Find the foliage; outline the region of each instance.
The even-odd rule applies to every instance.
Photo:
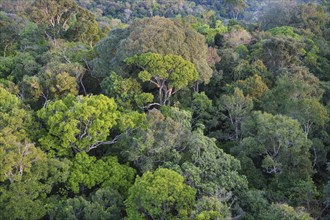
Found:
[[[69,187],[74,191],[72,192],[78,193],[80,189],[86,187],[89,189],[97,185],[108,186],[115,190],[125,194],[131,185],[133,181],[135,173],[133,169],[125,165],[120,165],[115,157],[105,157],[101,160],[97,160],[95,157],[89,156],[84,152],[83,152],[76,155],[71,168],[71,173],[69,179]]]
[[[221,96],[219,102],[220,108],[224,113],[224,117],[226,117],[229,121],[234,131],[233,140],[234,138],[237,142],[240,138],[241,136],[241,125],[242,121],[246,118],[253,107],[253,103],[251,98],[247,97],[245,97],[243,93],[239,88],[235,88],[234,91],[233,95],[225,95]]]
[[[251,158],[253,160],[259,158],[260,164],[255,164],[256,168],[262,170],[265,176],[269,175],[270,185],[274,191],[280,190],[278,193],[288,198],[292,195],[298,180],[299,181],[307,186],[305,189],[300,187],[302,191],[298,194],[302,196],[313,193],[314,189],[310,182],[310,177],[312,173],[311,161],[309,159],[310,155],[309,150],[311,146],[311,141],[306,138],[306,136],[300,126],[299,122],[286,116],[278,115],[272,115],[268,113],[254,112],[250,118],[243,123],[243,132],[245,137],[242,141],[240,146],[236,149],[237,153]],[[292,197],[291,203],[297,198],[299,203],[303,202],[303,199],[299,200],[297,197]]]
[[[126,113],[122,113],[117,110],[117,106],[113,99],[108,98],[103,95],[85,97],[81,96],[74,97],[71,94],[64,99],[48,103],[45,107],[38,111],[38,117],[43,120],[45,131],[45,135],[39,140],[42,145],[44,150],[47,150],[49,154],[60,156],[72,156],[72,154],[84,151],[87,152],[103,144],[110,144],[113,142],[106,142],[107,138],[110,134],[110,129],[116,126],[121,130],[124,130],[128,128],[133,128],[139,124],[143,119],[143,115],[135,112]]]
[[[124,205],[122,196],[117,192],[109,187],[104,187],[106,188],[99,189],[88,198],[87,199],[81,196],[64,200],[57,203],[48,212],[51,218],[56,219],[114,219],[118,219],[123,217],[121,213]]]
[[[109,69],[123,76],[125,67],[124,67],[122,62],[127,58],[132,56],[150,52],[162,55],[175,55],[180,56],[184,59],[194,64],[199,74],[198,79],[202,82],[208,83],[212,75],[212,71],[207,62],[207,52],[208,50],[203,36],[187,25],[178,20],[172,20],[159,17],[148,18],[134,21],[130,26],[124,29],[116,29],[109,32],[109,37],[100,42],[97,46],[96,49],[99,55],[98,59],[94,60],[94,64],[96,67],[94,71],[95,75],[104,77],[108,73]]]
[[[297,69],[292,69],[290,75],[288,74],[282,76],[277,79],[276,84],[273,89],[268,91],[263,98],[264,101],[262,105],[265,110],[274,113],[287,115],[299,121],[306,135],[310,134],[311,130],[323,126],[329,121],[328,111],[325,108],[319,101],[323,91],[319,88],[319,80],[314,76],[304,69]],[[281,99],[277,99],[280,95]]]
[[[43,151],[33,145],[28,138],[28,134],[27,130],[30,125],[31,127],[31,116],[29,112],[25,110],[23,105],[18,98],[2,88],[0,88],[0,138],[0,164],[1,168],[0,179],[1,182],[8,180],[12,183],[21,180],[23,174],[30,172],[32,165],[39,161],[46,159]]]
[[[104,79],[101,84],[104,93],[111,97],[115,98],[115,100],[119,107],[120,108],[128,109],[136,107],[143,107],[147,104],[153,102],[154,98],[152,94],[143,92],[140,83],[136,79],[132,78],[124,78],[117,74],[113,72],[110,76]]]
[[[231,218],[230,213],[228,207],[219,201],[219,199],[214,197],[202,197],[201,199],[197,201],[196,206],[197,216],[196,214],[196,219],[201,220],[222,219]]]
[[[99,29],[95,18],[92,13],[78,6],[75,1],[71,0],[62,0],[58,1],[50,0],[36,0],[28,11],[31,19],[38,24],[45,29],[45,34],[49,37],[53,39],[58,38],[64,38],[66,37],[70,40],[81,41],[87,43],[92,44],[98,40]]]
[[[0,0],[0,215],[1,219],[231,219],[329,219],[330,184],[327,171],[330,148],[329,112],[330,108],[330,19],[329,14],[330,4],[323,0],[266,0],[129,0],[125,1],[83,0],[28,0],[22,1]]]
[[[147,217],[165,219],[188,219],[192,211],[195,201],[195,195],[196,191],[192,188],[184,184],[184,178],[177,173],[169,169],[159,168],[153,173],[148,171],[144,173],[142,177],[137,177],[134,184],[130,189],[128,198],[125,202],[128,219],[143,219]]]
[[[304,212],[302,209],[294,210],[295,209],[291,207],[286,204],[272,204],[269,211],[264,217],[266,219],[283,219],[304,220],[309,220],[313,219],[309,216],[309,214]]]
[[[168,104],[171,96],[180,90],[188,86],[188,84],[197,80],[198,78],[198,74],[193,63],[185,60],[180,56],[172,55],[167,55],[163,56],[159,54],[151,53],[144,53],[146,54],[136,55],[125,60],[126,64],[133,64],[143,70],[138,73],[138,78],[144,82],[149,82],[158,88],[158,99],[159,104],[164,105]]]
[[[191,127],[190,126],[191,113],[187,111],[180,111],[177,109],[170,110],[171,117],[164,116],[160,111],[154,109],[149,112],[147,119],[148,120],[147,129],[141,128],[135,131],[132,135],[128,135],[121,140],[120,145],[124,146],[125,151],[122,153],[128,160],[133,162],[138,169],[143,172],[155,169],[166,161],[170,161],[176,163],[180,161],[181,157],[180,153],[185,147],[183,144],[189,136]]]

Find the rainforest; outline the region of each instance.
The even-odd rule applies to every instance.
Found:
[[[70,219],[103,220],[109,219],[146,220],[194,219],[199,220],[330,220],[330,3],[325,0],[116,0],[0,0],[0,220]]]

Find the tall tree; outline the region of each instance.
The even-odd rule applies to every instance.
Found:
[[[144,82],[148,82],[154,85],[158,90],[158,103],[161,105],[166,105],[170,103],[170,98],[181,89],[188,86],[188,84],[193,82],[198,79],[198,74],[193,63],[187,61],[180,56],[174,55],[167,55],[163,56],[159,54],[151,53],[144,53],[146,54],[136,55],[126,59],[125,62],[129,64],[133,64],[142,69],[142,71],[138,73],[139,78]]]
[[[81,8],[77,4],[74,0],[62,0],[58,1],[52,0],[36,0],[28,11],[31,19],[45,29],[45,33],[48,37],[52,39],[61,38],[66,38],[71,39],[76,41],[79,40],[92,45],[94,43],[99,40],[98,38],[99,30],[98,25],[93,14],[85,9]]]
[[[299,67],[294,67],[289,69],[287,73],[279,77],[274,88],[265,93],[265,95],[262,99],[263,101],[262,105],[263,109],[274,114],[284,114],[298,120],[301,124],[304,131],[307,136],[311,133],[313,129],[324,126],[329,120],[328,112],[324,106],[320,102],[323,92],[320,86],[320,81],[305,68]],[[277,98],[281,96],[281,99]]]
[[[72,165],[71,170],[70,176],[68,180],[69,184],[68,184],[72,191],[76,193],[83,192],[85,188],[91,189],[99,184],[103,187],[110,187],[114,190],[119,192],[123,195],[126,195],[127,191],[131,186],[133,182],[135,174],[135,170],[127,165],[123,165],[119,164],[116,157],[104,157],[98,161],[94,156],[89,156],[84,152],[83,152],[76,155]]]
[[[4,182],[8,179],[11,183],[21,180],[24,174],[29,173],[33,164],[39,161],[45,160],[45,156],[43,152],[32,143],[28,138],[29,134],[27,130],[33,128],[31,113],[26,110],[19,99],[4,89],[0,87],[0,138],[0,182]]]
[[[255,167],[263,172],[270,182],[270,190],[277,193],[276,195],[284,198],[295,204],[304,204],[308,207],[310,198],[314,193],[314,186],[311,179],[312,171],[312,164],[310,158],[310,154],[309,150],[311,146],[311,141],[307,139],[298,121],[292,119],[286,116],[278,115],[272,115],[268,113],[254,112],[251,117],[244,122],[243,126],[244,138],[240,146],[236,149],[238,154],[243,158],[248,157],[254,161]],[[299,182],[300,187],[298,193],[296,187]],[[290,196],[295,193],[297,193],[295,197]],[[248,178],[255,178],[251,176]]]
[[[147,218],[156,219],[188,219],[192,212],[195,201],[195,190],[184,183],[184,179],[180,174],[168,169],[160,168],[153,172],[145,172],[142,177],[137,177],[136,181],[129,191],[129,196],[125,203],[127,208],[126,211],[128,215],[127,219],[143,219]]]
[[[177,55],[181,56],[186,60],[194,64],[199,74],[198,78],[200,82],[208,83],[212,75],[212,70],[207,62],[207,55],[208,49],[204,37],[195,30],[194,29],[178,20],[174,20],[158,17],[154,17],[134,21],[131,25],[124,29],[116,29],[110,32],[109,37],[100,42],[96,48],[100,58],[94,59],[94,74],[98,76],[103,77],[109,73],[109,69],[121,75],[125,75],[126,67],[122,62],[128,57],[148,52],[157,53],[163,55]]]
[[[98,147],[98,146],[106,144],[111,144],[116,143],[118,136],[108,142],[107,139],[110,134],[110,129],[116,127],[121,130],[124,130],[128,128],[133,128],[139,124],[143,119],[145,115],[134,112],[125,113],[117,111],[117,106],[113,99],[108,98],[103,95],[85,97],[81,96],[75,97],[69,94],[65,99],[48,103],[45,107],[38,111],[38,117],[43,121],[44,131],[43,135],[39,140],[45,150],[50,154],[61,156],[72,156],[72,154],[84,151],[87,152]]]
[[[234,132],[234,139],[235,141],[239,141],[241,137],[241,125],[244,120],[248,115],[252,109],[253,107],[253,102],[251,98],[249,97],[244,96],[243,92],[238,88],[234,88],[234,94],[232,95],[225,95],[221,96],[219,101],[220,109],[224,112],[223,115],[229,120],[230,124],[233,128]]]

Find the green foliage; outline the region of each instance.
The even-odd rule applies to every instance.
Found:
[[[170,161],[175,163],[179,162],[181,157],[180,151],[185,148],[182,143],[189,137],[191,128],[190,125],[191,113],[186,111],[180,111],[177,109],[170,109],[168,114],[172,114],[172,117],[166,117],[159,111],[155,109],[149,111],[147,122],[148,120],[147,129],[141,128],[134,132],[132,136],[128,135],[123,138],[123,142],[119,144],[124,147],[125,151],[123,153],[124,157],[133,162],[138,169],[143,172],[155,169],[166,161]]]
[[[37,219],[42,218],[46,214],[46,210],[44,207],[44,201],[42,200],[46,196],[44,192],[45,188],[43,185],[33,179],[20,182],[14,183],[7,187],[2,185],[0,188],[0,207],[1,209],[0,218],[5,219]]]
[[[319,86],[319,80],[305,69],[296,68],[289,71],[293,73],[284,75],[278,78],[276,82],[276,86],[265,94],[262,105],[264,109],[275,114],[284,114],[296,119],[300,122],[303,129],[307,136],[313,129],[314,129],[325,125],[329,120],[329,116],[326,109],[319,101],[320,98],[323,92]],[[277,98],[281,96],[281,100]]]
[[[286,204],[273,204],[270,206],[270,210],[264,215],[263,219],[268,220],[276,219],[283,220],[287,219],[298,220],[310,220],[312,219],[308,213],[304,212],[303,208],[298,209],[296,210],[292,207]]]
[[[227,26],[225,26],[221,20],[217,20],[215,23],[215,27],[214,28],[207,24],[201,21],[197,21],[197,22],[192,24],[192,27],[197,31],[205,36],[206,41],[208,45],[210,45],[214,44],[215,36],[221,34],[228,32],[228,30]]]
[[[246,7],[248,7],[245,0],[224,0],[225,5],[228,7],[229,13],[230,14],[232,18],[238,19],[239,15],[243,12]]]
[[[193,114],[193,125],[202,124],[207,125],[205,124],[211,123],[212,117],[211,113],[213,109],[213,107],[212,100],[208,98],[205,92],[197,93],[198,92],[194,93],[193,94],[193,98],[192,102],[191,107]]]
[[[152,94],[143,92],[140,83],[136,79],[130,78],[124,78],[120,76],[115,73],[113,73],[102,81],[101,86],[106,95],[113,97],[120,108],[126,109],[130,109],[134,107],[143,107],[147,104],[152,102],[154,98]]]
[[[239,161],[230,155],[227,154],[221,149],[216,146],[215,140],[204,135],[202,129],[198,129],[193,132],[187,144],[187,149],[184,156],[186,162],[182,164],[182,172],[184,177],[186,177],[193,186],[198,189],[198,193],[202,195],[216,195],[218,191],[224,190],[224,194],[230,191],[234,191],[243,189],[247,187],[247,182],[245,176],[239,175],[238,172],[241,169]],[[194,169],[200,170],[196,173],[190,173]]]
[[[71,173],[69,179],[69,187],[76,193],[77,193],[86,186],[89,189],[97,185],[101,185],[103,187],[108,186],[112,189],[118,191],[122,194],[125,194],[132,184],[134,179],[135,173],[134,169],[126,165],[120,165],[115,157],[105,157],[98,161],[94,156],[89,156],[84,152],[83,152],[76,155],[75,159],[71,168]]]
[[[265,196],[265,192],[257,190],[249,190],[244,192],[239,195],[239,203],[241,207],[245,212],[244,220],[245,219],[249,220],[258,219],[264,219],[264,216],[266,212],[267,214],[270,205]]]
[[[6,78],[16,83],[22,80],[23,76],[26,75],[34,75],[39,71],[40,67],[40,66],[32,55],[26,52],[24,53],[20,53],[20,52],[15,55],[16,56],[0,57],[0,77],[2,78]]]
[[[203,197],[197,201],[196,205],[196,209],[197,213],[196,218],[198,220],[210,220],[214,219],[223,220],[231,217],[230,212],[227,206],[219,201],[219,199],[214,197]]]
[[[154,170],[158,167],[167,167],[175,170],[183,175],[190,186],[196,188],[199,195],[215,195],[217,191],[223,190],[225,194],[232,190],[239,190],[245,188],[247,184],[245,177],[238,174],[240,167],[239,161],[227,154],[217,147],[214,139],[206,137],[200,129],[192,132],[190,124],[191,113],[173,108],[163,109],[164,115],[157,110],[153,110],[149,112],[148,120],[149,122],[147,130],[140,129],[129,136],[125,138],[118,144],[127,148],[122,153],[124,157],[133,162],[139,169],[143,173],[149,170]]]
[[[23,105],[18,98],[2,88],[0,88],[0,147],[1,145],[0,152],[0,181],[3,182],[8,180],[12,183],[16,181],[20,181],[23,175],[30,172],[32,165],[39,161],[45,160],[45,156],[43,152],[32,144],[28,138],[28,134],[27,130],[31,124],[31,116],[29,112],[25,110]]]
[[[39,219],[46,215],[46,197],[51,193],[52,189],[58,189],[60,194],[63,189],[61,186],[66,183],[70,164],[69,161],[61,161],[54,159],[38,161],[32,166],[30,173],[25,172],[21,180],[10,184],[1,184],[0,191],[0,207],[1,209],[0,218],[7,219]]]
[[[80,197],[70,198],[59,202],[54,205],[48,212],[51,218],[56,219],[119,219],[123,218],[122,213],[124,209],[123,199],[121,195],[117,192],[109,187],[104,187],[106,188],[99,189],[88,198]]]
[[[298,41],[302,40],[302,37],[300,35],[296,34],[293,27],[287,26],[283,26],[279,27],[273,28],[269,30],[268,31],[274,36],[281,36],[290,37]]]
[[[296,40],[291,37],[281,36],[276,36],[268,39],[263,40],[254,45],[254,50],[253,48],[252,55],[256,58],[262,60],[269,70],[273,71],[276,74],[279,69],[293,65],[299,65],[301,62],[301,57],[306,54],[303,48],[304,45],[300,41]]]
[[[159,17],[153,17],[134,21],[130,26],[124,29],[116,29],[110,32],[109,37],[100,42],[96,48],[100,58],[94,60],[95,69],[94,70],[94,74],[100,77],[103,77],[109,73],[109,69],[121,75],[125,75],[124,70],[123,62],[126,58],[141,54],[150,52],[159,54],[163,56],[170,55],[180,56],[184,59],[194,64],[196,69],[198,72],[198,78],[200,82],[208,83],[212,75],[212,71],[207,62],[207,53],[208,49],[205,43],[204,37],[189,26],[177,20],[172,20]]]
[[[133,186],[129,190],[129,194],[128,198],[125,202],[128,219],[144,219],[149,217],[163,219],[189,219],[195,202],[195,195],[196,191],[192,188],[184,184],[184,178],[177,173],[169,169],[159,168],[153,173],[148,171],[144,173],[142,177],[137,177]]]
[[[244,80],[238,80],[234,85],[241,89],[245,95],[251,97],[254,101],[258,101],[268,90],[268,87],[264,81],[259,75],[256,74],[252,76],[247,78]]]
[[[56,74],[48,71],[47,72],[39,74],[36,76],[25,76],[22,81],[19,85],[21,90],[24,101],[29,102],[37,101],[42,98],[45,102],[51,99],[51,100],[63,98],[70,94],[73,95],[78,95],[78,86],[75,77],[71,76],[68,72],[64,72]]]
[[[224,117],[227,118],[234,131],[234,136],[233,138],[237,141],[240,139],[241,135],[241,125],[242,121],[246,118],[253,107],[253,102],[251,98],[244,96],[243,92],[238,88],[234,88],[234,92],[233,95],[225,95],[221,96],[219,102],[220,110],[224,112]]]
[[[298,193],[302,196],[307,195],[313,191],[313,187],[310,183],[310,178],[312,171],[309,149],[311,146],[311,141],[306,138],[306,136],[300,126],[299,122],[286,116],[278,115],[272,115],[268,113],[254,112],[251,117],[243,123],[243,132],[245,136],[237,150],[237,154],[245,155],[253,160],[259,158],[260,164],[255,164],[256,168],[262,170],[266,174],[270,175],[269,179],[271,183],[272,190],[276,191],[279,190],[278,193],[288,198],[293,194],[294,189],[298,182],[309,185],[309,186]],[[293,196],[291,202],[297,202]],[[304,200],[298,200],[298,204]]]
[[[325,191],[326,195],[326,197],[325,204],[327,208],[330,206],[330,179],[328,174],[328,180]],[[328,162],[327,167],[328,173],[330,170],[330,165]]]
[[[235,52],[239,54],[240,58],[245,58],[249,55],[249,51],[247,47],[243,44],[241,45],[240,45],[235,48]]]
[[[27,10],[31,19],[41,27],[45,29],[45,34],[49,37],[53,39],[60,38],[67,38],[71,40],[84,42],[92,45],[94,43],[99,40],[98,35],[100,31],[94,15],[90,12],[78,6],[75,1],[71,0],[62,0],[58,1],[52,0],[38,0],[33,3],[32,7]]]
[[[136,55],[132,57],[125,59],[126,64],[134,65],[141,68],[143,70],[138,73],[138,77],[144,82],[149,82],[158,88],[158,100],[159,104],[164,105],[168,103],[171,96],[180,90],[188,86],[188,84],[193,82],[198,79],[198,74],[195,68],[194,64],[184,59],[180,56],[174,55],[167,55],[163,56],[159,54],[153,53],[143,53],[145,54]]]
[[[241,219],[328,219],[330,185],[326,169],[330,146],[329,124],[330,70],[330,30],[329,5],[324,1],[260,0],[129,0],[125,1],[83,0],[28,0],[22,1],[0,0],[0,219]]]
[[[82,96],[74,97],[70,95],[63,99],[48,103],[45,107],[38,111],[38,117],[43,120],[45,132],[42,138],[39,140],[45,150],[51,155],[66,156],[71,156],[74,152],[89,151],[96,148],[100,145],[105,144],[111,144],[112,142],[106,142],[107,138],[110,134],[110,129],[117,126],[122,130],[129,128],[133,128],[139,124],[143,119],[143,115],[134,112],[126,114],[118,111],[117,106],[114,100],[102,95],[85,97]]]
[[[72,72],[80,72],[76,70],[79,65],[84,66],[88,60],[89,61],[94,58],[95,54],[92,47],[82,42],[70,42],[60,39],[55,40],[57,41],[51,41],[49,46],[50,46],[49,50],[44,54],[43,58],[44,62],[47,62],[47,67],[55,72],[59,69],[64,69],[63,64],[66,64],[66,66],[73,66],[65,71]],[[79,75],[77,73],[71,75]]]

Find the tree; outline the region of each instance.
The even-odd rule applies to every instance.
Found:
[[[235,88],[234,90],[234,94],[232,95],[222,95],[219,101],[220,109],[224,112],[224,116],[229,119],[231,126],[233,126],[234,130],[234,139],[239,142],[241,135],[241,125],[242,121],[246,118],[253,107],[253,102],[251,98],[247,97],[245,97],[243,93],[239,88]]]
[[[230,47],[235,48],[241,45],[247,45],[251,42],[252,38],[251,34],[246,30],[242,27],[238,25],[231,26],[229,32],[224,34],[224,36],[225,44],[229,46]]]
[[[211,126],[209,125],[213,123],[214,119],[211,114],[214,109],[214,107],[211,99],[209,99],[205,92],[200,92],[202,93],[193,93],[193,98],[191,104],[191,109],[193,113],[192,121],[192,125],[203,124],[207,126],[205,127]]]
[[[284,74],[277,79],[276,84],[274,88],[265,93],[265,95],[262,99],[263,103],[262,104],[263,109],[274,114],[284,114],[298,120],[301,124],[301,125],[307,137],[314,128],[322,127],[330,120],[326,109],[320,102],[323,92],[320,86],[320,81],[304,68],[295,67],[291,69],[289,73]],[[281,99],[277,98],[281,96]]]
[[[68,73],[64,72],[57,74],[47,71],[47,72],[39,74],[36,76],[25,76],[20,84],[19,84],[23,100],[29,103],[32,103],[42,99],[44,104],[49,100],[51,100],[63,98],[70,94],[73,95],[78,95],[78,86],[76,80],[76,78],[72,76]]]
[[[58,194],[62,194],[65,193],[65,184],[69,175],[70,162],[66,160],[48,159],[46,160],[40,160],[33,164],[29,172],[25,172],[20,181],[8,184],[8,182],[1,183],[0,190],[0,207],[1,209],[0,218],[7,219],[39,219],[44,217],[46,213],[47,199],[52,191],[58,190]]]
[[[185,148],[184,144],[191,132],[191,127],[190,123],[191,117],[191,112],[180,110],[176,108],[168,109],[169,115],[164,115],[159,110],[155,109],[150,110],[147,117],[147,127],[145,130],[143,127],[136,130],[131,134],[123,136],[122,140],[118,143],[121,147],[122,156],[129,161],[133,162],[136,167],[142,172],[153,170],[167,162],[179,163],[181,157],[180,152]]]
[[[202,128],[197,128],[192,134],[188,141],[187,140],[186,148],[183,154],[184,162],[181,166],[181,173],[186,178],[186,182],[191,186],[197,189],[198,195],[204,195],[217,197],[221,201],[230,200],[232,191],[238,191],[247,187],[247,182],[245,176],[241,175],[238,173],[241,168],[239,161],[230,155],[225,153],[222,149],[217,146],[215,140],[204,135]]]
[[[197,201],[196,204],[196,219],[198,220],[202,220],[229,219],[231,218],[229,207],[219,201],[219,199],[215,197],[203,197]]]
[[[37,63],[35,57],[33,57],[30,53],[26,52],[16,52],[18,53],[14,56],[6,57],[0,57],[1,66],[0,67],[0,77],[2,78],[6,78],[16,83],[20,82],[26,74],[27,75],[33,75],[37,74],[41,66]]]
[[[62,38],[66,37],[76,41],[81,41],[93,45],[98,39],[99,30],[98,25],[93,14],[90,12],[78,6],[76,2],[72,0],[62,0],[58,1],[52,0],[36,0],[28,10],[31,20],[35,22],[45,29],[45,34],[52,40],[58,38]]]
[[[62,32],[67,30],[72,18],[75,14],[77,5],[74,1],[70,0],[62,0],[58,2],[51,0],[40,0],[36,1],[28,11],[32,20],[41,25],[46,26],[46,35],[53,38],[58,38]]]
[[[2,34],[1,34],[0,38],[2,43],[1,43],[0,47],[1,55],[3,55],[3,57],[13,54],[16,48],[20,38],[20,29],[24,27],[24,23],[22,19],[18,16],[1,11],[0,18],[0,30]]]
[[[266,192],[259,190],[250,189],[239,194],[239,204],[242,209],[243,209],[244,213],[244,219],[250,220],[257,219],[264,219],[265,212],[266,214],[268,210],[270,205],[266,198]]]
[[[312,167],[309,150],[311,146],[311,141],[307,139],[298,121],[292,119],[286,116],[278,115],[272,115],[268,113],[254,112],[243,124],[243,130],[244,138],[239,146],[236,150],[241,157],[249,157],[254,161],[255,167],[263,172],[270,182],[270,190],[277,192],[277,196],[282,196],[287,199],[296,204],[309,203],[305,199],[314,193],[314,188],[312,180],[310,179],[312,172]],[[301,186],[298,194],[295,198],[290,196],[297,190],[298,181]]]
[[[259,100],[269,89],[267,85],[264,81],[259,75],[255,74],[255,75],[249,77],[244,80],[238,80],[235,84],[234,82],[234,86],[236,86],[240,89],[241,89],[245,96],[248,96],[252,98],[254,102],[255,101],[259,101]]]
[[[154,17],[134,21],[130,26],[124,29],[116,29],[110,32],[109,37],[103,40],[97,45],[96,49],[100,57],[94,60],[94,75],[101,77],[105,76],[112,70],[120,75],[125,75],[126,67],[123,62],[126,58],[148,52],[155,53],[162,55],[177,55],[194,64],[199,75],[198,78],[200,82],[208,83],[212,75],[212,71],[207,62],[207,53],[208,49],[204,37],[189,26],[177,20],[172,20],[159,17]]]
[[[248,5],[246,4],[245,0],[224,0],[225,4],[229,7],[230,13],[233,14],[232,18],[238,19],[239,15],[240,14],[241,14]]]
[[[123,198],[117,191],[113,190],[109,187],[105,187],[98,190],[91,195],[87,198],[81,196],[73,198],[64,199],[59,201],[55,201],[55,204],[51,204],[51,208],[48,212],[50,218],[55,219],[90,219],[88,220],[97,219],[121,219],[124,217],[122,213],[124,210]]]
[[[326,208],[328,209],[330,205],[330,182],[329,173],[328,176],[328,181],[326,186],[325,195],[326,193],[325,204]],[[327,167],[328,173],[330,170],[330,162],[329,164],[328,162]]]
[[[28,134],[27,129],[33,127],[31,121],[32,118],[30,112],[24,109],[23,105],[19,99],[4,89],[0,88],[0,138],[0,171],[0,182],[4,182],[8,179],[11,183],[22,180],[23,174],[29,173],[33,164],[39,161],[45,160],[45,156],[43,152],[32,144],[28,138]]]
[[[101,145],[108,144],[112,144],[116,142],[119,136],[107,142],[107,139],[110,134],[110,129],[116,127],[120,130],[124,130],[128,128],[135,128],[143,119],[145,115],[134,112],[125,113],[117,111],[117,106],[113,99],[108,98],[103,95],[85,97],[81,96],[75,97],[68,95],[65,99],[48,103],[42,109],[37,112],[38,117],[43,121],[43,125],[44,131],[43,136],[39,140],[44,150],[48,151],[49,154],[60,156],[71,156],[75,153],[81,152],[83,151],[88,152],[96,148]]]
[[[299,173],[302,178],[307,177],[311,174],[309,155],[308,149],[309,149],[311,143],[306,137],[300,127],[299,122],[286,116],[278,115],[274,116],[268,113],[254,112],[251,117],[243,123],[243,130],[245,137],[242,142],[242,147],[249,147],[246,153],[252,156],[262,152],[263,158],[262,167],[266,173],[275,174],[279,174],[298,169]]]
[[[182,110],[166,107],[162,109],[163,114],[157,110],[150,111],[148,117],[148,126],[146,130],[140,129],[127,137],[122,139],[118,144],[124,158],[134,162],[135,166],[138,167],[141,172],[152,171],[160,167],[172,169],[178,172],[185,178],[185,182],[190,186],[196,188],[199,196],[213,196],[222,199],[231,194],[231,191],[238,190],[245,188],[247,183],[245,177],[238,174],[240,167],[239,161],[227,154],[216,145],[215,139],[209,138],[203,134],[203,129],[199,127],[192,132],[190,122],[192,113]]]
[[[192,212],[195,201],[195,195],[196,191],[192,188],[184,184],[184,178],[177,173],[168,169],[160,168],[153,172],[145,172],[142,177],[137,177],[133,186],[129,190],[129,194],[128,198],[125,202],[128,219],[142,219],[146,218],[159,219],[188,219]]]
[[[126,165],[119,164],[116,157],[104,157],[98,161],[94,156],[89,156],[84,152],[83,152],[76,155],[71,168],[71,173],[68,182],[70,187],[74,193],[77,193],[84,190],[84,187],[91,189],[97,185],[101,185],[103,187],[110,187],[114,190],[118,191],[123,195],[125,195],[132,184],[134,179],[135,173],[134,169]]]
[[[275,36],[270,38],[266,39],[255,44],[252,53],[254,59],[258,59],[262,60],[269,70],[273,72],[274,75],[278,75],[280,69],[290,66],[298,65],[301,63],[302,57],[305,53],[304,46],[302,42],[291,37],[283,36]]]
[[[313,34],[318,34],[322,31],[322,27],[324,27],[329,20],[324,9],[321,5],[313,3],[307,3],[309,4],[304,4],[298,5],[295,9],[295,13],[292,14],[292,23],[295,27],[302,28],[308,31],[309,29]]]
[[[142,68],[142,71],[138,73],[139,78],[144,82],[149,82],[155,86],[158,90],[158,101],[160,105],[166,105],[170,103],[170,98],[181,89],[188,86],[188,84],[197,80],[198,78],[198,74],[193,63],[185,60],[180,56],[174,55],[167,55],[163,56],[159,54],[151,53],[144,53],[146,54],[136,55],[125,60],[126,64],[133,64],[138,67]]]
[[[215,37],[218,35],[224,34],[224,33],[228,32],[228,30],[227,26],[225,26],[221,20],[217,20],[215,23],[214,28],[210,27],[211,26],[207,24],[201,19],[196,18],[196,17],[189,16],[185,19],[189,22],[191,23],[192,27],[200,33],[204,35],[207,43],[209,45],[214,45],[215,41]]]
[[[275,27],[289,25],[291,24],[292,15],[294,14],[295,6],[295,1],[288,0],[278,1],[272,0],[268,0],[260,14],[258,21],[260,22],[260,26],[264,29],[269,29]]]
[[[276,203],[278,204],[272,204],[269,209],[266,213],[263,213],[266,215],[263,216],[265,220],[270,220],[274,219],[283,220],[287,219],[298,220],[311,220],[314,218],[311,218],[309,214],[304,211],[303,208],[299,208],[296,210],[292,207],[286,204],[280,204]]]
[[[0,188],[0,207],[1,209],[0,218],[5,219],[39,219],[43,217],[46,213],[44,198],[46,197],[45,190],[45,185],[37,181],[30,175],[30,180],[28,179],[24,181],[11,184],[9,186],[3,185]]]
[[[138,80],[132,77],[124,78],[117,74],[113,72],[110,76],[107,77],[102,81],[101,86],[105,94],[109,96],[114,98],[119,107],[125,109],[134,109],[134,107],[145,108],[146,104],[153,102],[154,96],[150,93],[146,93],[142,91],[142,87]]]

